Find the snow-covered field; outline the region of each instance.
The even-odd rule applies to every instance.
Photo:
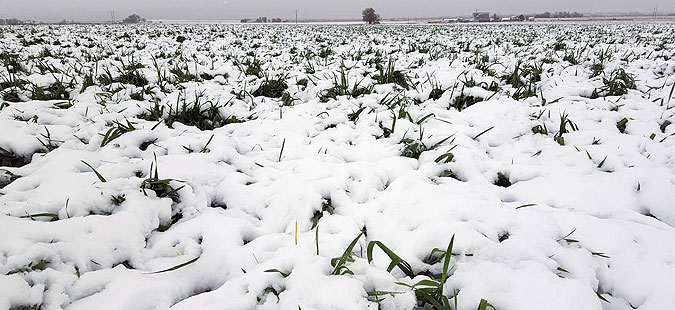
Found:
[[[229,25],[55,26],[0,27],[0,309],[336,309],[659,310],[675,309],[675,124],[675,23],[581,23],[563,24],[423,26]]]

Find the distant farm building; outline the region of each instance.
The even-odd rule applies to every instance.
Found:
[[[479,22],[488,22],[491,20],[489,12],[474,12],[473,15],[473,20]]]

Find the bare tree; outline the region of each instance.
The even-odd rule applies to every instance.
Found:
[[[363,20],[364,22],[368,22],[370,24],[375,24],[379,23],[380,19],[380,18],[379,14],[376,14],[375,10],[372,8],[367,8],[362,11]]]

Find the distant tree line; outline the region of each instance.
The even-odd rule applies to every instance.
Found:
[[[524,21],[528,20],[528,18],[532,17],[532,16],[521,14],[519,15],[514,15],[509,17],[505,17],[510,21]],[[491,21],[498,22],[503,20],[502,16],[495,13],[495,14],[492,15],[491,20]]]
[[[584,16],[582,13],[574,12],[562,11],[564,12],[553,12],[555,13],[547,12],[535,15],[536,18],[580,18]]]
[[[247,23],[251,22],[260,23],[266,23],[270,22],[275,23],[281,23],[283,19],[279,18],[274,18],[268,19],[268,17],[259,17],[254,20],[248,19],[249,18],[241,19],[240,22],[243,23]]]
[[[10,18],[12,19],[0,19],[0,25],[17,25],[24,24],[25,22],[21,20],[14,18]]]
[[[33,24],[37,24],[40,22],[32,21],[27,21],[21,20],[14,18],[9,19],[0,19],[0,25],[10,25]],[[142,23],[146,22],[146,19],[141,17],[137,14],[132,14],[122,20],[122,23],[129,24],[135,24]],[[61,21],[57,24],[74,24],[77,22],[64,19]]]
[[[507,16],[508,21],[525,21],[532,17],[537,18],[580,18],[584,16],[582,13],[574,12],[562,11],[564,12],[553,12],[555,13],[547,12],[533,15],[527,15],[521,14],[519,15]],[[502,16],[494,13],[491,17],[491,21],[499,21],[503,20]]]

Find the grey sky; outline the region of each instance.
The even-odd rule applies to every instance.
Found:
[[[610,12],[651,12],[656,5],[661,12],[675,12],[675,1],[670,0],[510,0],[330,0],[140,0],[0,0],[0,18],[14,17],[24,19],[33,19],[45,21],[58,21],[64,19],[82,21],[110,20],[110,11],[114,10],[118,18],[137,13],[148,19],[236,19],[261,16],[291,18],[295,9],[299,10],[300,18],[359,18],[360,10],[366,7],[373,6],[382,17],[422,17],[466,15],[477,9],[506,14],[521,12],[530,13],[549,11]]]

